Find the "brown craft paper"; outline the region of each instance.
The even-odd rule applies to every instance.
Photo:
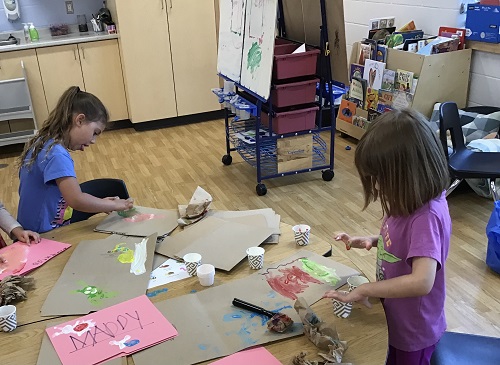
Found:
[[[273,229],[265,228],[266,224],[264,216],[259,215],[247,217],[246,224],[231,222],[213,217],[208,217],[197,223],[191,227],[170,237],[166,237],[157,247],[156,252],[163,255],[174,258],[181,258],[186,254],[192,252],[201,254],[203,263],[209,263],[222,270],[229,271],[237,264],[246,257],[246,249],[253,246],[259,246],[273,233]]]
[[[319,361],[314,361],[308,360],[306,359],[307,353],[305,352],[301,352],[300,354],[295,356],[292,360],[292,365],[354,365],[351,363],[335,363]]]
[[[179,225],[183,226],[187,226],[191,224],[195,223],[201,219],[205,216],[213,200],[212,196],[202,188],[198,186],[193,195],[188,205],[178,205],[179,217],[178,221]]]
[[[27,277],[16,275],[9,275],[0,281],[0,306],[7,305],[13,302],[27,300],[27,295],[26,290],[34,289],[33,288],[35,285],[35,279],[32,277]]]
[[[145,294],[150,278],[157,235],[154,234],[146,238],[147,254],[145,264],[146,273],[138,275],[130,272],[131,268],[131,263],[119,261],[121,252],[107,253],[115,249],[116,245],[121,244],[128,249],[135,250],[135,244],[141,242],[144,238],[136,237],[128,237],[113,235],[103,240],[83,241],[78,244],[66,265],[60,277],[49,294],[41,310],[41,316],[64,315],[84,315],[122,302],[136,297]],[[93,290],[88,287],[98,288]]]
[[[333,363],[341,363],[343,355],[348,346],[346,341],[341,341],[335,326],[327,324],[319,319],[309,306],[304,298],[301,297],[295,302],[294,307],[300,317],[304,327],[304,332],[308,339],[321,351],[317,354],[327,361]]]
[[[38,358],[36,365],[63,365],[59,358],[45,330],[43,336]],[[101,363],[99,364],[108,365],[122,365],[122,358],[115,358]],[[69,320],[66,318],[60,319],[62,320],[52,322],[47,325],[47,328],[51,326],[58,325],[64,323]]]
[[[282,296],[271,288],[267,281],[266,273],[278,267],[282,269],[291,267],[298,258],[308,258],[316,263],[336,269],[341,275],[340,281],[333,286],[324,283],[318,284],[311,283],[299,294],[312,304],[318,301],[327,290],[338,288],[346,282],[348,276],[355,275],[356,271],[334,261],[303,249],[295,255],[261,270],[247,277],[207,289],[203,291],[166,300],[155,304],[160,311],[169,319],[179,332],[179,337],[133,355],[134,365],[148,365],[156,363],[158,359],[168,359],[168,363],[179,365],[188,365],[227,355],[255,345],[261,345],[303,334],[303,326],[297,313],[293,308],[294,300]],[[266,330],[268,317],[258,315],[231,305],[233,298],[238,298],[269,310],[285,313],[294,320],[294,324],[288,332],[280,334]]]
[[[108,215],[95,229],[95,231],[129,236],[144,237],[148,236],[156,232],[159,237],[167,235],[177,227],[178,223],[177,224],[178,213],[173,210],[163,210],[138,206],[135,206],[136,212],[132,217],[123,217],[114,212]],[[154,219],[148,219],[141,221],[136,221],[140,215],[148,216],[146,215],[154,215]]]
[[[247,210],[239,211],[232,211],[212,210],[207,213],[207,216],[211,216],[222,219],[236,222],[245,224],[247,216],[258,215],[264,215],[266,224],[263,226],[265,227],[273,229],[273,233],[264,243],[279,243],[279,237],[281,233],[280,226],[280,215],[278,215],[270,208],[266,208],[264,209]]]

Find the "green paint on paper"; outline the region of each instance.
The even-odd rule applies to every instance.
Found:
[[[84,294],[89,302],[94,305],[99,305],[105,299],[111,298],[116,296],[118,294],[115,292],[106,292],[99,288],[95,286],[89,285],[85,285],[82,289],[74,291],[76,292]]]
[[[324,282],[335,286],[340,279],[337,275],[335,269],[327,267],[310,260],[306,258],[301,258],[300,260],[302,264],[302,269],[307,273],[313,277]]]
[[[247,69],[250,69],[251,73],[254,73],[256,69],[260,66],[260,64],[262,57],[262,52],[260,47],[257,42],[254,42],[248,52],[247,63]]]

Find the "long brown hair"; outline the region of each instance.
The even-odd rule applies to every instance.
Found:
[[[47,142],[51,139],[54,141],[47,147],[47,153],[51,150],[54,145],[58,143],[63,144],[66,148],[69,141],[68,135],[73,125],[73,116],[79,114],[85,114],[85,122],[102,122],[105,126],[109,119],[109,115],[103,103],[94,95],[80,90],[78,86],[72,86],[63,93],[56,106],[49,115],[42,127],[32,139],[26,144],[23,152],[18,161],[19,169],[23,166],[30,168],[34,163]],[[29,159],[25,161],[30,150],[31,154]]]
[[[385,113],[375,120],[358,144],[355,154],[355,162],[364,190],[364,210],[372,202],[380,199],[383,211],[386,216],[408,216],[431,200],[439,196],[449,186],[449,173],[444,152],[436,134],[431,128],[423,115],[412,109],[402,109]]]

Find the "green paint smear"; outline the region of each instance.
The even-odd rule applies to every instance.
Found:
[[[306,258],[299,259],[302,263],[302,268],[305,272],[309,274],[315,278],[324,282],[335,286],[340,279],[337,275],[335,269],[326,267],[322,265],[310,260]]]
[[[251,73],[254,73],[256,69],[260,66],[260,64],[262,57],[262,52],[260,47],[257,42],[254,42],[248,52],[247,63],[247,69],[250,69]]]
[[[116,297],[118,293],[116,292],[106,292],[96,286],[88,285],[81,281],[79,281],[79,284],[83,284],[83,289],[72,291],[75,293],[81,293],[85,295],[90,304],[95,305],[100,305],[103,300],[106,299]]]

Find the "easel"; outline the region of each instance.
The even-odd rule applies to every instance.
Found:
[[[255,144],[248,145],[240,141],[234,136],[243,131],[248,131],[250,127],[250,121],[240,121],[236,115],[225,107],[226,154],[222,158],[222,162],[229,166],[232,162],[231,152],[238,151],[242,158],[257,169],[257,182],[256,191],[259,196],[266,195],[267,189],[261,180],[319,170],[322,170],[322,179],[330,182],[334,176],[334,151],[335,117],[333,91],[334,83],[332,77],[326,11],[325,0],[319,0],[321,11],[320,42],[319,46],[320,52],[318,63],[319,75],[319,101],[316,121],[318,125],[314,129],[276,135],[272,133],[273,107],[271,96],[267,100],[236,82],[237,94],[242,95],[252,107],[254,116]],[[276,169],[277,159],[276,144],[278,139],[301,135],[312,134],[315,147],[313,149],[313,163],[310,167],[297,170],[278,173]],[[278,12],[277,23],[279,36],[286,39],[286,27],[283,12],[283,0],[278,0]],[[263,108],[269,114],[268,131],[260,135],[261,126],[261,115]],[[330,131],[329,161],[327,164],[325,156],[327,143],[321,138],[320,132]],[[323,111],[329,107],[331,124],[329,127],[323,127]],[[218,96],[221,103],[227,100],[227,95],[222,94],[220,88],[214,91]],[[324,90],[328,90],[325,102],[323,102]],[[221,74],[226,81],[235,81]],[[235,147],[230,147],[232,142]]]

